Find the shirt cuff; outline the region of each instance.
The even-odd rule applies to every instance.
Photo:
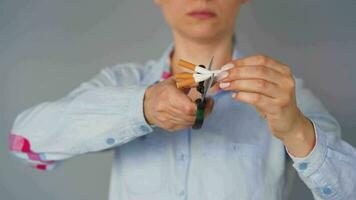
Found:
[[[151,127],[147,122],[144,115],[144,95],[147,87],[139,87],[135,93],[129,100],[130,101],[128,105],[129,107],[129,115],[134,134],[137,136],[141,136],[149,133],[153,131]]]
[[[325,134],[316,123],[314,123],[311,119],[311,121],[313,125],[316,139],[316,143],[314,147],[310,153],[307,156],[303,157],[296,157],[291,154],[286,147],[286,150],[288,154],[294,162],[293,166],[298,172],[298,173],[303,175],[304,176],[308,176],[312,174],[320,168],[324,162],[326,157],[327,149],[327,139]]]

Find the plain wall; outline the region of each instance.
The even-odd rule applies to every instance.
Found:
[[[142,62],[152,58],[158,58],[171,40],[170,32],[163,19],[159,10],[152,1],[124,0],[55,0],[39,1],[0,0],[0,200],[11,200],[33,199],[40,200],[74,200],[81,199],[92,200],[107,199],[112,153],[108,152],[91,154],[70,159],[53,172],[43,172],[28,168],[7,152],[7,138],[16,115],[25,109],[44,101],[56,100],[96,74],[104,67],[131,61]],[[341,124],[345,140],[356,147],[356,80],[355,76],[356,72],[356,1],[352,0],[335,1],[327,0],[302,0],[296,1],[274,0],[253,0],[250,4],[243,7],[236,30],[240,47],[246,54],[264,53],[290,65],[296,76],[304,78],[308,87],[311,88]],[[297,179],[291,199],[312,199],[311,192]]]

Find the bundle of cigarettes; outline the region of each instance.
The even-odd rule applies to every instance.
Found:
[[[206,69],[204,65],[196,65],[187,61],[180,59],[178,63],[178,65],[189,70],[190,71],[192,71],[192,73],[181,73],[175,74],[175,76],[177,88],[188,88],[192,87],[198,83],[204,81],[217,74],[221,72],[221,70],[210,70]]]

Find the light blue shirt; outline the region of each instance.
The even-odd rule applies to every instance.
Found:
[[[145,89],[150,85],[161,79],[161,75],[166,68],[172,46],[170,46],[159,61],[151,60],[144,64],[128,63],[106,68],[91,80],[84,83],[64,97],[56,101],[42,103],[24,111],[17,117],[10,135],[10,150],[17,156],[25,160],[35,168],[49,170],[61,161],[77,155],[109,149],[114,149],[115,155],[112,170],[109,200],[272,200],[287,199],[291,181],[295,171],[312,191],[315,199],[356,199],[356,153],[353,147],[340,139],[340,127],[336,121],[308,89],[304,88],[302,80],[296,78],[297,103],[302,112],[314,123],[317,139],[316,145],[310,154],[304,158],[295,158],[289,155],[281,141],[275,138],[270,132],[265,120],[261,118],[253,107],[233,100],[230,92],[221,92],[213,96],[215,103],[212,113],[207,117],[201,130],[187,129],[171,133],[157,127],[151,127],[146,123],[143,112],[143,101]],[[237,58],[242,57],[236,46],[232,57]]]

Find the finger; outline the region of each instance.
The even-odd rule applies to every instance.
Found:
[[[162,124],[168,126],[168,127],[171,126],[181,125],[184,126],[192,125],[194,123],[194,119],[191,121],[187,121],[174,115],[167,112],[161,113],[159,113],[158,121]]]
[[[196,111],[196,105],[183,91],[176,89],[173,91],[169,99],[169,105],[181,111],[185,114],[188,115],[194,115]]]
[[[196,112],[197,108],[196,104],[193,102],[191,101],[184,104],[182,103],[170,102],[170,106],[175,109],[175,111],[177,114],[190,116],[194,116]]]
[[[280,112],[280,108],[277,104],[275,100],[269,97],[265,96],[261,94],[248,92],[241,92],[241,91],[237,93],[233,93],[233,97],[234,99],[242,102],[247,103],[255,107],[261,112],[265,113],[266,114],[275,114]]]
[[[235,66],[239,67],[243,66],[260,65],[265,66],[271,68],[284,74],[290,74],[290,68],[285,65],[267,56],[263,55],[255,55],[257,56],[253,56],[242,58],[234,61],[235,65]]]
[[[188,94],[190,92],[191,88],[184,88],[180,89],[184,94]]]
[[[175,101],[171,99],[169,101],[168,107],[170,112],[174,113],[178,115],[189,116],[194,116],[196,111],[196,105],[190,98],[186,103],[178,102],[176,102],[180,100],[178,97],[176,101]]]
[[[168,114],[168,117],[169,115],[171,121],[176,123],[178,125],[191,125],[193,124],[195,120],[195,116],[188,119],[185,119],[179,116],[177,116],[173,114]]]
[[[253,80],[237,80],[229,82],[221,82],[219,86],[224,90],[229,90],[227,91],[236,90],[247,92],[259,93],[269,97],[274,98],[278,97],[281,93],[276,84],[265,80],[259,79],[255,79]]]
[[[268,68],[264,66],[244,66],[242,67],[235,67],[223,73],[228,73],[226,74],[224,79],[220,80],[221,82],[225,82],[240,79],[262,79],[266,81],[272,82],[276,84],[278,84],[282,83],[286,79],[284,74],[280,73],[280,72],[270,68]]]
[[[178,126],[192,126],[194,123],[194,121],[186,121],[182,119],[177,117],[171,116],[172,118],[170,119],[171,123],[172,123]]]
[[[169,112],[174,116],[188,122],[191,122],[195,120],[195,113],[191,115],[188,115],[186,114],[182,111],[172,107],[168,109],[168,113]]]
[[[176,117],[182,120],[183,120],[189,124],[193,124],[195,121],[196,117],[196,113],[193,114],[195,115],[187,115],[181,111],[176,109],[172,107],[171,109],[170,107],[170,113]],[[213,99],[208,98],[204,112],[204,116],[208,116],[212,111],[214,103]]]
[[[176,125],[174,126],[169,129],[168,130],[168,131],[173,132],[188,128],[189,128],[193,125]]]

